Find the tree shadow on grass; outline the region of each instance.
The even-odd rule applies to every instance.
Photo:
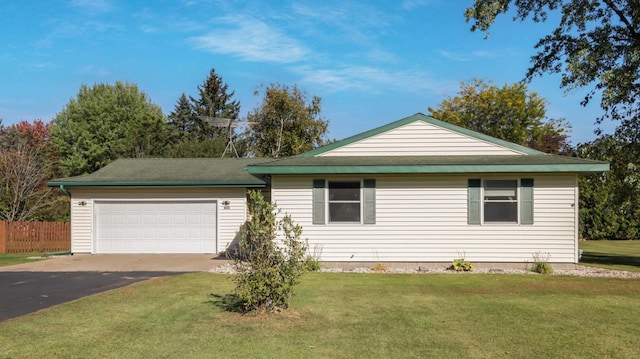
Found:
[[[227,312],[240,313],[244,313],[244,309],[242,301],[238,297],[238,296],[232,293],[226,294],[221,295],[221,294],[210,293],[207,298],[209,298],[208,303],[212,304]]]
[[[640,268],[640,257],[636,256],[629,256],[610,254],[597,253],[593,252],[584,251],[580,263],[587,263],[597,265],[624,265],[636,267]]]

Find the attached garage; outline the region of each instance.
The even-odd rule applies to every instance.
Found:
[[[217,203],[213,201],[163,201],[151,200],[149,201],[108,201],[95,203],[95,253],[217,253]]]
[[[73,253],[109,254],[176,253],[220,253],[238,240],[238,231],[247,219],[247,189],[263,189],[267,183],[259,176],[251,175],[245,170],[245,166],[262,162],[267,159],[205,158],[187,158],[183,159],[120,159],[91,174],[49,181],[48,186],[57,187],[71,196],[71,249]]]

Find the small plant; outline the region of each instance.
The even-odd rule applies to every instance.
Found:
[[[316,272],[321,270],[322,266],[320,260],[322,250],[320,245],[316,244],[310,252],[304,259],[304,266],[306,271],[311,272]],[[310,249],[308,241],[306,243],[306,247]]]
[[[388,266],[382,263],[378,263],[369,269],[372,271],[379,272],[384,272],[388,271]]]
[[[304,267],[306,271],[311,272],[316,272],[321,270],[321,265],[319,259],[311,255],[307,255],[304,260]]]
[[[449,268],[451,270],[468,272],[472,272],[475,269],[473,264],[465,259],[466,258],[457,258],[459,259],[454,259],[452,263]]]
[[[533,255],[533,264],[531,270],[534,272],[541,274],[552,274],[553,270],[552,266],[548,263],[549,255],[543,256],[539,251]]]

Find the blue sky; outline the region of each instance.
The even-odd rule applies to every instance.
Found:
[[[152,1],[115,0],[25,1],[12,0],[0,2],[0,115],[5,125],[22,120],[50,120],[77,94],[81,84],[112,83],[118,80],[134,83],[169,115],[181,93],[194,96],[213,66],[241,103],[243,116],[260,102],[260,97],[253,94],[258,86],[276,82],[297,86],[323,99],[323,116],[329,120],[330,138],[341,139],[437,106],[445,98],[456,94],[461,82],[476,77],[501,85],[522,80],[536,41],[550,31],[552,24],[514,23],[509,16],[500,18],[486,40],[483,33],[472,33],[462,14],[471,1],[449,0],[348,1],[344,0],[250,1],[216,0]],[[548,101],[548,117],[565,118],[573,124],[572,139],[574,144],[593,140],[594,120],[601,112],[596,103],[585,109],[578,104],[587,91],[581,88],[567,95],[559,87],[559,77],[549,75],[534,80],[529,86]]]

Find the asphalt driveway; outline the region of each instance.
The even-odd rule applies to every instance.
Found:
[[[43,260],[4,267],[0,267],[0,271],[55,272],[90,271],[129,272],[193,272],[208,271],[223,264],[230,263],[226,257],[215,254],[94,254],[78,254],[74,255],[56,256]]]
[[[153,278],[158,277],[178,274],[178,272],[23,272],[17,272],[1,271],[0,276],[0,322],[17,317],[72,300],[128,285]]]
[[[97,255],[82,254],[54,257],[43,260],[9,266],[0,267],[0,322],[82,297],[125,286],[156,277],[173,275],[178,273],[208,271],[218,266],[229,262],[226,258],[213,254],[157,254]]]

